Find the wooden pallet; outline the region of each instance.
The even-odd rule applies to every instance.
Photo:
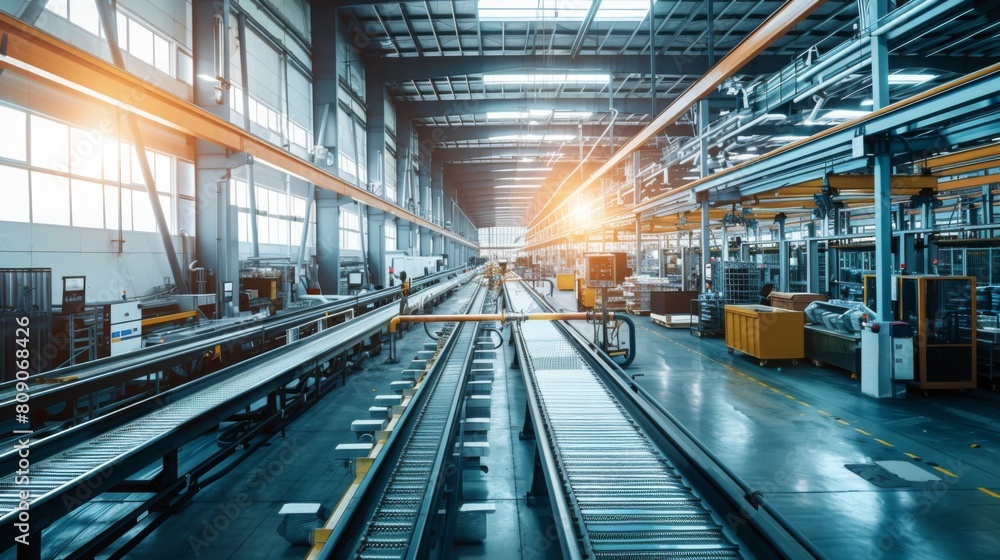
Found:
[[[648,310],[638,310],[628,309],[627,312],[632,315],[645,317],[650,315],[650,311]]]
[[[650,316],[653,323],[669,328],[690,328],[692,324],[697,323],[697,317],[692,315],[684,314],[659,315],[655,314],[651,314]]]

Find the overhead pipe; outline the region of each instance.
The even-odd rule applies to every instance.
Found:
[[[793,103],[798,103],[822,90],[824,88],[837,83],[854,73],[870,65],[872,59],[869,56],[858,63],[841,71],[830,78],[822,80],[801,93],[793,99]]]

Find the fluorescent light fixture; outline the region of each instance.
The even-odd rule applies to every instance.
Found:
[[[516,185],[510,184],[512,185],[495,185],[494,188],[497,189],[536,189],[541,188],[541,184],[527,185]]]
[[[701,178],[698,176],[685,176],[681,178],[684,180],[697,180]]]
[[[755,152],[758,150],[756,146],[749,146],[745,149],[749,152]]]
[[[601,84],[607,84],[610,80],[610,75],[606,74],[487,74],[483,76],[484,83],[489,84],[525,84],[534,85],[557,84],[567,84],[571,83],[578,84],[586,83]]]
[[[756,154],[733,154],[728,158],[734,161],[746,161],[757,158],[759,156]]]
[[[534,198],[535,197],[527,196],[506,196],[501,199],[502,200],[533,200]]]
[[[508,177],[498,178],[495,180],[502,181],[543,181],[547,178],[543,176],[535,177],[530,177],[525,176],[521,177]]]
[[[938,77],[937,75],[923,74],[907,74],[900,73],[896,74],[890,74],[888,77],[888,84],[896,84],[917,85]]]
[[[551,171],[553,167],[518,167],[520,168],[497,169],[490,170],[493,172],[530,172],[547,171]]]
[[[486,116],[487,120],[500,120],[505,119],[516,120],[520,120],[532,118],[545,117],[551,115],[553,111],[550,109],[534,109],[526,111],[503,111],[487,112]]]
[[[797,141],[802,140],[806,138],[806,136],[786,135],[776,136],[771,137],[771,141],[780,142],[788,143]]]
[[[529,21],[556,20],[581,21],[585,19],[592,3],[580,0],[479,0],[477,4],[479,21]],[[596,21],[640,21],[645,18],[649,8],[649,2],[645,0],[603,0],[595,15]]]
[[[556,119],[585,119],[591,117],[593,113],[585,111],[556,111],[551,118]]]
[[[866,107],[871,107],[875,104],[874,103],[873,99],[863,99],[860,103],[861,106]]]
[[[540,141],[551,142],[560,142],[572,140],[576,137],[574,135],[560,134],[548,134],[544,135],[538,134],[513,134],[511,135],[503,135],[488,137],[486,141],[497,142],[516,142],[520,141],[529,142],[536,142]]]
[[[538,141],[542,140],[543,136],[539,134],[513,134],[511,135],[506,135],[492,136],[487,138],[488,141],[496,142],[515,141]]]
[[[819,119],[822,120],[840,120],[845,121],[857,118],[869,114],[871,111],[859,110],[830,110]]]

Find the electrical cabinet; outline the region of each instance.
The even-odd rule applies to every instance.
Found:
[[[914,369],[917,388],[924,389],[976,388],[976,363],[977,337],[975,277],[967,276],[921,276],[898,276],[898,312],[897,319],[909,323],[914,331],[915,360]]]
[[[591,254],[585,256],[586,262],[586,273],[585,278],[587,287],[596,288],[607,288],[614,287],[620,283],[617,279],[616,270],[616,256],[612,254]]]

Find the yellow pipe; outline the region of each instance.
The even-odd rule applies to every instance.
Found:
[[[471,322],[498,321],[502,323],[511,322],[518,322],[528,320],[545,320],[549,321],[562,320],[588,320],[596,315],[585,312],[564,312],[562,313],[496,314],[443,315],[398,315],[390,320],[389,327],[389,333],[395,333],[400,322],[418,323],[439,322]],[[613,320],[614,314],[609,312],[608,318]]]
[[[179,321],[198,316],[198,311],[187,311],[174,314],[160,316],[142,319],[141,324],[144,327],[175,321]]]

